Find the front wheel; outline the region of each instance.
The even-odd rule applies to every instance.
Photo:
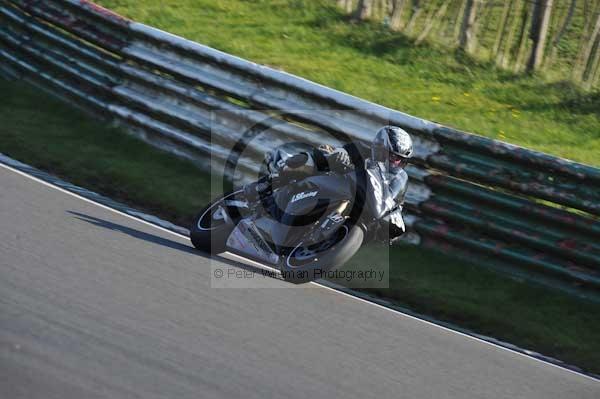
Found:
[[[288,281],[296,283],[302,283],[323,277],[327,271],[333,270],[341,266],[349,260],[360,248],[364,239],[364,232],[359,226],[353,226],[343,225],[331,238],[319,243],[305,246],[303,243],[298,244],[285,258],[280,266],[283,278]]]
[[[215,254],[224,252],[226,248],[226,242],[229,236],[235,227],[234,223],[228,223],[225,213],[230,206],[224,202],[235,200],[242,195],[243,190],[239,190],[224,195],[224,196],[212,202],[203,209],[194,220],[190,230],[190,238],[195,248],[208,253]]]

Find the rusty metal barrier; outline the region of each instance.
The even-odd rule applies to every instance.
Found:
[[[238,166],[242,180],[256,172],[261,158],[266,150],[285,142],[298,140],[315,144],[326,142],[334,144],[348,140],[369,142],[374,131],[386,123],[401,126],[414,136],[416,147],[415,163],[408,167],[410,182],[406,209],[410,230],[406,241],[470,259],[520,279],[525,279],[593,300],[600,300],[600,169],[453,129],[368,102],[287,73],[259,65],[127,19],[85,0],[0,0],[0,77],[21,78],[101,117],[118,122],[143,140],[206,167],[224,162],[248,132],[260,132],[246,147]]]

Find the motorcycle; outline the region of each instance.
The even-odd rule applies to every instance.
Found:
[[[281,178],[273,165],[279,164],[294,151],[281,150],[267,161],[270,172],[264,175],[258,181],[227,193],[209,204],[199,213],[190,229],[190,239],[197,249],[214,254],[228,251],[279,269],[284,280],[296,283],[304,283],[321,277],[346,263],[360,248],[363,243],[378,239],[383,240],[402,234],[405,229],[400,206],[396,204],[394,191],[384,189],[386,181],[377,168],[366,168],[342,173],[329,171],[310,176]]]

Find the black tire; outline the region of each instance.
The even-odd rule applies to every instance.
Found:
[[[215,211],[220,203],[225,199],[233,196],[242,192],[244,190],[238,190],[226,194],[222,197],[210,203],[198,214],[190,228],[190,238],[195,248],[207,253],[216,254],[224,252],[226,248],[226,242],[229,236],[236,226],[228,223],[223,220],[213,218]]]
[[[282,273],[282,277],[287,281],[298,284],[308,282],[321,277],[323,273],[338,268],[348,261],[360,248],[364,239],[364,232],[361,227],[344,225],[339,230],[343,237],[338,238],[332,246],[320,252],[316,252],[315,257],[297,256],[302,247],[302,243],[295,247],[283,260],[280,269]]]

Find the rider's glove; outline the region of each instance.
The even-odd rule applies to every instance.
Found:
[[[347,168],[351,166],[352,162],[351,163],[350,157],[346,150],[342,148],[336,148],[334,151],[326,155],[327,160],[331,170],[342,170]]]

